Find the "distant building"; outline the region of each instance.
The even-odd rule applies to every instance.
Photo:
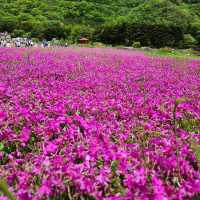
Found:
[[[89,39],[82,37],[84,38],[80,38],[79,40],[79,44],[88,44],[89,43]]]

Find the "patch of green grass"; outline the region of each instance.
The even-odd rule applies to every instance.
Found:
[[[167,57],[171,57],[183,59],[187,59],[189,58],[196,59],[200,59],[200,52],[198,52],[194,50],[190,49],[180,50],[168,48],[163,48],[159,49],[154,49],[146,51],[144,49],[144,52],[148,55],[154,56]]]
[[[199,134],[200,132],[200,121],[197,119],[192,118],[188,113],[185,117],[186,118],[182,118],[182,119],[177,121],[177,124],[179,128],[183,129],[191,134],[193,133],[195,134]],[[200,147],[197,141],[193,138],[191,140],[191,148],[195,154],[198,162],[200,162]]]

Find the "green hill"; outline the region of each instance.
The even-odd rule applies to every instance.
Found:
[[[145,32],[151,32],[156,29],[156,31],[161,27],[162,31],[159,30],[159,35],[172,29],[172,33],[174,28],[180,35],[180,41],[186,41],[189,45],[192,44],[200,43],[200,39],[199,35],[200,31],[200,5],[199,0],[116,0],[76,0],[72,1],[60,0],[0,0],[0,31],[7,31],[13,34],[13,36],[23,36],[21,35],[50,39],[54,37],[66,39],[73,42],[82,36],[86,36],[98,41],[115,44],[125,44],[127,39],[129,44],[131,39],[142,40],[139,36],[126,38],[131,35],[130,28],[131,25],[133,33],[139,26],[140,31]],[[115,38],[123,38],[123,40],[117,39],[113,42],[110,38],[109,31],[110,30],[118,33],[116,34],[113,33]],[[127,30],[119,31],[119,27]],[[145,26],[149,31],[143,31]],[[164,43],[159,46],[165,45]]]

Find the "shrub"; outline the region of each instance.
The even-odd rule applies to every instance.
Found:
[[[141,46],[149,46],[157,48],[168,46],[171,47],[176,47],[182,40],[183,42],[183,28],[178,26],[157,24],[150,24],[128,23],[118,23],[120,24],[110,25],[105,25],[96,29],[93,35],[93,40],[98,41],[108,44],[117,45],[134,45],[130,42],[132,41],[136,41],[140,42]]]
[[[140,48],[141,47],[141,43],[138,41],[133,41],[132,46],[134,48]]]
[[[11,36],[14,37],[21,37],[25,34],[24,30],[19,29],[15,29],[12,33]]]
[[[184,37],[184,47],[187,48],[193,47],[197,44],[197,40],[190,34],[185,34]]]
[[[93,45],[95,47],[106,47],[106,45],[100,42],[94,42]]]

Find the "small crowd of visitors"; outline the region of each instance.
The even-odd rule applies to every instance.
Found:
[[[27,38],[23,37],[23,38],[21,37],[13,38],[6,32],[4,33],[0,33],[0,47],[32,47],[34,44],[31,38]]]
[[[23,47],[44,47],[44,48],[52,46],[59,46],[68,47],[68,44],[66,43],[61,45],[57,39],[55,38],[54,38],[50,41],[48,41],[45,39],[42,40],[42,42],[33,42],[32,38],[21,37],[13,38],[12,39],[11,35],[6,32],[2,33],[0,33],[0,47],[18,47],[16,48]]]

